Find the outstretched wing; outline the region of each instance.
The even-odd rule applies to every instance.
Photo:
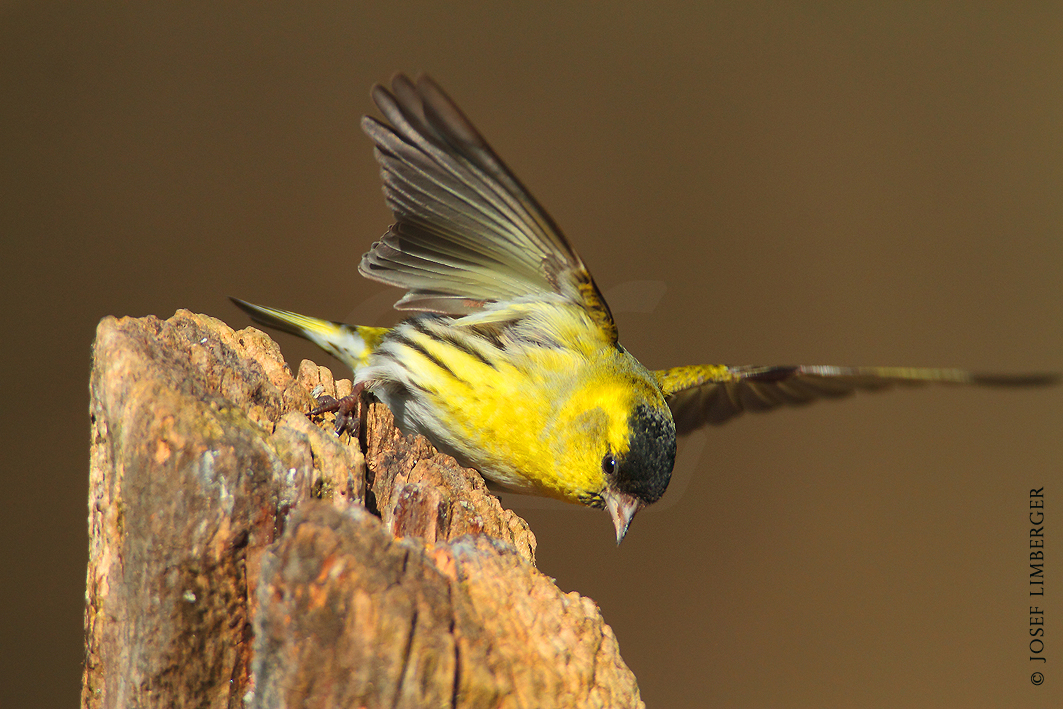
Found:
[[[1038,386],[1059,382],[1058,374],[979,374],[957,369],[882,367],[790,366],[745,366],[705,365],[679,367],[654,372],[665,394],[679,433],[687,433],[706,424],[721,424],[745,411],[768,411],[784,405],[795,406],[806,404],[818,399],[845,397],[858,390],[875,391],[898,385],[919,385],[929,383],[990,385],[1001,386]]]
[[[587,269],[555,223],[504,164],[457,107],[430,78],[421,75],[415,83],[401,73],[393,78],[391,92],[378,84],[371,95],[390,125],[366,116],[361,125],[376,145],[375,153],[382,170],[386,200],[398,220],[362,259],[358,271],[368,278],[407,289],[395,308],[461,315],[476,311],[488,303],[540,295],[564,298],[585,307],[609,339],[616,341],[616,330],[610,311]]]

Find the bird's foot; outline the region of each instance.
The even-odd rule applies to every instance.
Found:
[[[365,387],[364,381],[355,384],[350,394],[338,399],[328,395],[319,396],[316,400],[318,405],[309,412],[310,417],[332,412],[336,414],[335,429],[337,434],[347,431],[353,437],[359,436],[360,417],[355,415],[358,410],[361,394]]]

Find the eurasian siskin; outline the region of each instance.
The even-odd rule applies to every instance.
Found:
[[[607,509],[621,542],[637,510],[660,499],[668,485],[676,454],[676,436],[708,423],[717,425],[745,411],[760,411],[904,383],[1034,385],[1054,381],[1053,375],[981,375],[953,369],[809,366],[688,366],[649,372],[620,343],[610,310],[584,263],[555,224],[448,97],[426,76],[415,81],[397,74],[390,91],[378,85],[371,94],[387,122],[365,116],[361,126],[375,144],[387,202],[397,221],[360,261],[360,274],[407,291],[394,307],[419,313],[391,329],[345,325],[233,300],[257,322],[307,338],[352,367],[357,392],[364,387],[390,407],[401,430],[424,434],[435,446],[507,489]],[[340,426],[350,400],[322,408],[340,409]]]

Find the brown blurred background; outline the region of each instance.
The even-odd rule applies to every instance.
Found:
[[[0,15],[0,235],[5,332],[0,707],[73,706],[79,692],[86,548],[87,386],[93,330],[103,315],[170,316],[178,307],[213,314],[240,328],[248,322],[224,297],[229,294],[318,316],[396,321],[385,306],[398,295],[356,276],[356,260],[389,223],[368,141],[357,127],[372,85],[398,69],[430,72],[456,99],[565,229],[605,290],[639,279],[665,284],[660,302],[617,309],[623,342],[651,368],[697,362],[924,365],[996,370],[1060,370],[1063,361],[1063,4],[882,3],[880,10],[825,4],[539,3],[532,9],[502,3],[254,5],[1,2]],[[520,504],[539,540],[539,568],[599,603],[650,706],[980,706],[1063,706],[1063,450],[1063,388],[1047,391],[923,390],[874,396],[740,420],[694,440],[682,453],[674,487],[659,505],[642,513],[619,549],[606,516],[589,510]],[[1027,490],[1045,485],[1048,497],[1047,666],[1027,662]],[[292,337],[277,336],[291,364],[309,356],[343,368]],[[1034,688],[1029,675],[1040,668],[1048,680]]]

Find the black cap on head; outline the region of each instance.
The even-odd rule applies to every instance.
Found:
[[[669,483],[676,456],[676,429],[669,411],[653,408],[645,404],[638,404],[632,412],[628,452],[617,460],[617,466],[613,481],[617,489],[630,494],[647,504],[655,502],[663,495]]]

